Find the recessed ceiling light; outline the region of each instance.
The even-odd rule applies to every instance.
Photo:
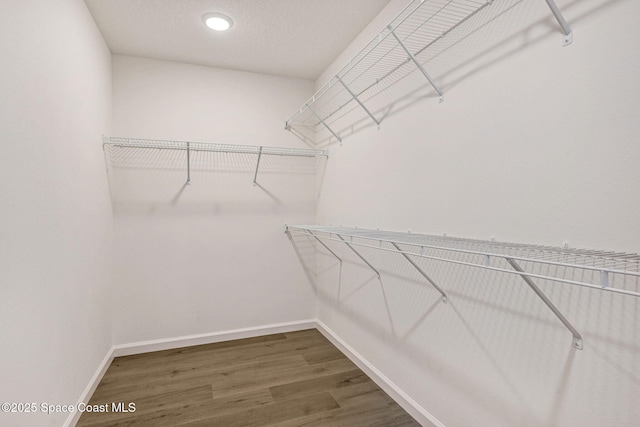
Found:
[[[206,26],[214,30],[219,31],[225,31],[229,29],[233,25],[233,21],[227,16],[222,14],[216,13],[209,13],[204,15],[202,19]]]

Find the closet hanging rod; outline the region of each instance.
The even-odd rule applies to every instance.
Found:
[[[445,241],[451,244],[461,243],[491,246],[495,242],[455,238],[447,238],[409,233],[390,232],[342,227],[297,226],[287,225],[285,230],[302,235],[309,235],[307,231],[318,238],[344,243],[341,239],[330,237],[334,235],[349,238],[348,244],[375,249],[393,253],[399,253],[444,262],[474,267],[532,278],[541,279],[607,291],[632,296],[640,297],[640,292],[617,288],[611,286],[609,274],[615,274],[627,276],[640,277],[640,256],[633,254],[616,253],[597,251],[587,251],[588,255],[581,255],[575,250],[519,244],[511,246],[504,244],[495,244],[497,248],[506,249],[502,252],[495,252],[484,250],[463,249],[447,246],[430,244],[429,239]],[[591,271],[600,272],[600,284],[562,278],[554,275],[512,270],[489,265],[485,260],[493,258],[505,259]],[[526,249],[534,251],[543,248],[548,254],[553,248],[555,254],[583,258],[583,262],[595,263],[597,261],[604,262],[618,259],[618,263],[633,264],[633,269],[610,268],[605,265],[600,266],[574,262],[557,262],[531,256],[522,256],[516,252]],[[485,262],[475,262],[465,261],[449,258],[444,255],[439,256],[424,254],[424,249],[440,250],[452,253],[459,253],[475,255],[481,255]],[[421,249],[420,252],[408,251],[381,247],[380,242],[413,246]],[[378,242],[378,245],[368,244],[353,241],[354,238]],[[388,238],[391,234],[396,238]],[[422,242],[415,241],[422,238]],[[594,256],[594,252],[601,255]],[[329,234],[327,236],[318,233]],[[511,251],[505,250],[510,247]]]
[[[328,157],[328,151],[324,150],[300,148],[292,148],[242,145],[184,141],[142,139],[115,137],[105,137],[103,139],[103,145],[121,148],[155,149],[168,150],[175,150],[195,152],[214,152],[238,154],[272,155],[281,156],[306,157]]]

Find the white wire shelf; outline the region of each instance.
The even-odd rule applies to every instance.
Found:
[[[104,145],[110,145],[123,148],[138,148],[182,150],[213,152],[247,154],[254,154],[301,157],[308,157],[329,156],[326,150],[291,148],[261,146],[225,144],[204,142],[195,142],[164,140],[140,139],[117,137],[104,137],[103,140]]]
[[[294,114],[286,121],[285,128],[307,142],[314,140],[312,135],[320,125],[327,129],[336,140],[343,142],[337,129],[332,129],[330,121],[334,115],[352,103],[357,104],[378,127],[382,119],[376,116],[365,104],[379,87],[388,87],[408,74],[417,70],[426,78],[425,83],[430,84],[442,102],[444,94],[425,69],[425,64],[429,58],[426,54],[429,48],[455,30],[485,8],[504,0],[412,0],[408,5],[332,78],[325,84]],[[553,0],[545,0],[565,34],[564,45],[572,42],[572,32]]]
[[[253,177],[253,184],[257,186],[257,179],[260,168],[260,162],[264,156],[316,158],[328,158],[328,152],[325,150],[260,146],[225,144],[202,142],[196,142],[165,140],[142,139],[118,137],[103,137],[103,145],[106,153],[115,149],[122,150],[130,149],[134,151],[145,150],[176,150],[185,152],[184,163],[186,174],[186,184],[191,184],[192,152],[202,152],[225,153],[242,155],[246,154],[256,158],[255,169]]]
[[[286,232],[292,235],[300,235],[314,238],[336,257],[340,259],[323,241],[334,241],[346,245],[380,277],[379,271],[354,248],[365,247],[399,254],[406,258],[432,286],[440,292],[445,303],[448,299],[445,291],[428,276],[411,258],[415,257],[517,275],[523,279],[573,334],[575,347],[582,350],[582,337],[532,280],[539,279],[579,286],[631,296],[640,297],[640,255],[614,252],[489,241],[419,234],[367,229],[310,225],[286,225]]]

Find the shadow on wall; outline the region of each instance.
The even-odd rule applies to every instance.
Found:
[[[562,31],[549,10],[543,17],[532,23],[530,17],[540,10],[536,7],[543,1],[523,0],[495,1],[448,34],[417,54],[416,58],[423,64],[436,83],[445,94],[465,80],[508,59],[534,45],[553,37],[557,38],[560,48]],[[356,94],[380,123],[416,104],[439,97],[419,70],[411,62],[403,62],[389,75],[375,76],[374,84]],[[341,101],[336,96],[322,105],[314,104],[315,113],[342,139],[377,125],[351,97]],[[292,123],[290,131],[308,145],[317,148],[325,148],[338,142],[337,138],[319,122],[315,115],[309,114],[300,122]],[[574,26],[590,16],[614,5],[624,0],[592,0],[588,10],[584,10],[584,1],[575,1],[563,6],[562,11],[568,18],[569,24]],[[386,61],[390,61],[399,54],[399,47],[387,53]],[[526,6],[536,6],[535,10],[529,10]]]
[[[188,161],[186,150],[129,147],[110,145],[105,147],[105,155],[114,214],[177,215],[191,214],[218,215],[222,214],[251,215],[266,213],[286,213],[292,211],[300,213],[314,213],[319,189],[318,178],[323,176],[327,157],[295,157],[276,155],[262,155],[258,165],[258,155],[253,153],[234,153],[203,151],[191,151]]]
[[[640,315],[640,300],[635,297],[540,280],[536,283],[582,334],[585,341],[585,349],[581,351],[573,347],[571,334],[520,278],[503,273],[420,258],[414,260],[448,295],[448,304],[441,303],[441,295],[400,255],[369,248],[358,248],[358,252],[380,273],[380,277],[343,244],[327,242],[326,247],[308,236],[288,236],[320,302],[319,318],[332,326],[333,322],[353,324],[372,340],[392,349],[393,353],[420,367],[425,377],[418,382],[433,382],[432,389],[451,388],[464,399],[493,410],[505,421],[503,425],[548,426],[575,425],[575,402],[598,413],[593,416],[609,420],[612,425],[627,425],[633,413],[600,405],[601,393],[610,391],[625,408],[633,408],[633,396],[640,387],[640,333],[637,326]],[[584,280],[587,273],[566,268],[559,272],[567,279]],[[626,278],[623,287],[637,291],[640,287],[639,277]],[[535,273],[543,274],[562,267],[541,265]],[[471,261],[472,254],[457,254],[459,261]],[[436,389],[433,399],[438,401]]]

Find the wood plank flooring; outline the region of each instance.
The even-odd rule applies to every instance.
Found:
[[[410,416],[344,355],[315,329],[307,330],[115,358],[89,402],[90,406],[108,404],[109,412],[84,412],[77,426],[205,426],[244,427],[260,426],[285,427],[310,426],[389,427],[420,426],[417,422]],[[135,412],[112,412],[112,402],[135,403]]]

